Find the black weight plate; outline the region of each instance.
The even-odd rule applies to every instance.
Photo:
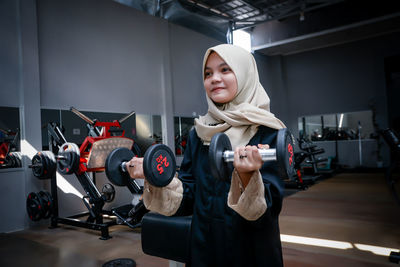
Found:
[[[50,192],[46,191],[40,191],[46,195],[46,198],[47,202],[43,204],[46,205],[47,205],[48,213],[49,211],[48,217],[43,217],[46,219],[50,216],[52,215],[54,206],[54,201],[52,195],[51,196]]]
[[[290,180],[294,179],[295,174],[294,163],[294,146],[292,136],[290,132],[287,128],[283,128],[278,131],[276,150],[278,168],[280,177],[283,179],[290,179]]]
[[[38,153],[34,155],[31,161],[32,165],[41,165],[39,166],[33,167],[32,170],[34,176],[40,179],[43,179],[44,177],[44,171],[46,167],[45,164],[47,163],[43,162],[42,152],[38,152]]]
[[[72,167],[74,171],[74,172],[78,170],[79,169],[80,161],[80,150],[78,146],[76,144],[72,143],[72,147],[74,152],[75,152],[74,156],[75,158],[73,162],[73,167]]]
[[[38,195],[42,201],[43,205],[43,219],[46,219],[50,217],[52,209],[51,211],[51,207],[50,209],[51,203],[51,198],[49,194],[48,194],[44,191],[40,191],[38,194]]]
[[[129,183],[130,177],[128,173],[122,171],[121,167],[121,163],[129,161],[135,156],[131,150],[127,148],[117,148],[112,151],[107,157],[105,163],[105,169],[106,175],[110,182],[118,186],[125,186]]]
[[[22,167],[22,153],[20,152],[16,152],[17,155],[18,167]]]
[[[109,183],[107,183],[103,185],[102,189],[102,193],[104,196],[104,201],[107,202],[112,202],[114,200],[115,196],[115,189],[113,185]]]
[[[64,143],[60,148],[57,156],[64,157],[64,159],[58,159],[57,162],[57,167],[58,171],[62,174],[71,174],[78,170],[79,166],[80,155],[79,150],[76,144],[72,143]]]
[[[228,181],[233,171],[233,164],[230,162],[225,162],[223,158],[223,152],[228,150],[231,151],[232,147],[229,138],[226,134],[222,133],[217,133],[212,137],[209,149],[209,164],[211,172],[214,178],[221,180]]]
[[[146,152],[144,156],[143,163],[143,168],[144,174],[148,182],[154,186],[159,187],[163,187],[169,184],[172,180],[175,175],[176,171],[176,163],[174,155],[172,151],[168,146],[161,144],[157,144],[150,147]]]
[[[42,179],[49,179],[51,178],[50,171],[51,166],[50,165],[50,161],[49,156],[45,151],[41,151],[41,156],[43,164],[45,167],[43,170],[43,174]]]
[[[42,153],[46,156],[46,160],[48,165],[47,165],[48,167],[47,178],[52,178],[56,172],[57,168],[57,163],[54,155],[53,152],[49,151],[42,151]]]
[[[19,151],[15,152],[10,152],[6,160],[11,162],[11,167],[21,167],[22,165],[22,157],[21,152],[17,152]]]
[[[26,202],[26,207],[29,218],[33,221],[37,221],[43,218],[44,211],[43,208],[43,202],[37,194],[33,192],[31,192],[28,196]]]

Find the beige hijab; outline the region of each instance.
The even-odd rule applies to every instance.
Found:
[[[222,44],[208,49],[205,54],[203,61],[203,78],[206,61],[211,52],[216,52],[230,67],[236,75],[238,90],[237,94],[231,102],[218,106],[206,95],[208,106],[208,113],[195,120],[195,128],[198,135],[205,145],[209,145],[211,139],[216,133],[223,132],[229,137],[233,149],[239,146],[245,146],[256,133],[259,125],[263,125],[275,129],[286,128],[285,125],[270,112],[270,100],[266,92],[260,83],[256,63],[254,58],[251,53],[240,47],[227,44]]]

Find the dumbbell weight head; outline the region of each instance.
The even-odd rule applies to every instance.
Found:
[[[150,147],[146,152],[143,159],[143,171],[146,178],[149,183],[155,186],[160,187],[167,186],[175,175],[176,167],[176,162],[172,151],[168,146],[161,144],[157,144]],[[106,174],[111,183],[118,186],[127,186],[130,181],[129,173],[124,170],[124,165],[135,156],[133,152],[126,148],[117,148],[108,155],[105,164],[105,168]]]
[[[295,173],[294,166],[294,160],[293,141],[290,133],[286,128],[278,130],[277,138],[276,149],[268,149],[267,151],[259,150],[264,161],[276,160],[277,162],[279,172],[279,176],[284,179],[292,179]],[[216,133],[211,140],[209,151],[209,162],[211,174],[216,178],[222,180],[228,180],[233,170],[233,163],[225,161],[228,159],[224,159],[224,151],[231,151],[232,149],[230,141],[227,135],[223,133]],[[229,161],[233,160],[232,157]]]
[[[223,133],[217,133],[212,137],[209,149],[209,164],[211,173],[214,177],[225,181],[229,180],[233,170],[233,164],[230,162],[225,162],[223,156],[223,151],[231,151],[232,147],[229,139],[227,135]]]
[[[161,144],[155,144],[148,149],[145,153],[143,160],[143,168],[144,174],[148,182],[154,186],[159,187],[163,187],[169,184],[172,180],[175,175],[176,169],[176,164],[175,157],[172,151],[168,146]]]
[[[279,172],[279,176],[285,179],[291,179],[295,176],[294,161],[294,146],[292,136],[290,132],[287,128],[283,128],[278,131],[277,141],[276,148],[276,155],[278,168]]]
[[[126,148],[115,148],[107,157],[105,163],[105,169],[106,175],[110,182],[118,186],[127,186],[130,180],[129,173],[125,171],[121,168],[122,163],[130,161],[135,155],[130,149]]]

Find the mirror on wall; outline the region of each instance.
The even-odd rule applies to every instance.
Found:
[[[194,125],[194,118],[190,117],[174,117],[174,126],[175,146],[175,152],[176,156],[183,155],[186,147],[187,141],[188,136],[189,132]]]
[[[136,114],[136,134],[134,139],[137,143],[139,147],[142,152],[142,157],[145,151],[153,144],[158,144],[163,142],[162,137],[162,132],[161,115]]]
[[[81,146],[87,136],[95,136],[101,134],[101,127],[93,128],[91,124],[82,117],[84,116],[93,121],[108,123],[116,120],[121,121],[121,128],[111,127],[109,131],[111,135],[119,136],[123,135],[135,141],[135,149],[144,153],[150,145],[162,142],[161,120],[161,116],[157,115],[153,115],[122,113],[103,112],[79,111],[48,109],[41,109],[42,133],[42,138],[43,150],[49,150],[48,129],[48,125],[54,123],[58,126],[67,141]]]
[[[307,116],[298,118],[299,134],[300,138],[304,138],[313,141],[324,141],[345,140],[370,139],[374,135],[373,114],[371,110],[365,110],[365,111],[331,114]]]
[[[9,168],[17,168],[22,166],[22,158],[20,150],[20,125],[19,108],[13,107],[0,107],[0,169]]]

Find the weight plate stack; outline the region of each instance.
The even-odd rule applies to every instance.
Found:
[[[53,209],[53,199],[51,195],[48,191],[40,191],[38,194],[42,201],[43,205],[43,219],[47,219],[52,215]]]
[[[59,158],[57,161],[57,170],[62,174],[67,174],[65,175],[72,174],[78,170],[80,161],[80,152],[78,147],[76,144],[67,142],[62,145],[59,150],[58,154]]]
[[[28,196],[26,202],[26,207],[29,218],[33,221],[38,221],[43,218],[44,211],[43,208],[44,205],[42,200],[39,196],[39,195],[34,192],[30,192]]]

